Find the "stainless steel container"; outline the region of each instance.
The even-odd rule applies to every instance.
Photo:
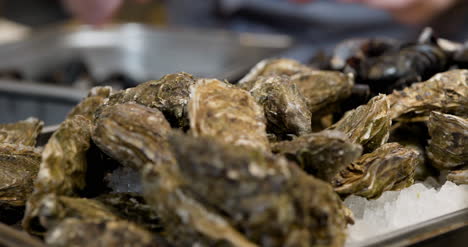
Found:
[[[71,28],[61,28],[35,33],[28,40],[0,46],[0,70],[16,69],[25,76],[25,81],[0,80],[0,110],[4,113],[0,115],[0,122],[10,122],[34,116],[44,120],[46,124],[55,124],[61,121],[69,110],[86,94],[85,90],[79,90],[75,88],[48,86],[33,80],[45,71],[77,58],[83,60],[88,66],[93,77],[98,80],[102,80],[114,73],[123,73],[140,82],[150,79],[157,79],[166,74],[183,71],[202,77],[212,77],[220,79],[235,80],[239,78],[251,67],[261,59],[279,54],[292,45],[292,41],[288,36],[244,33],[235,33],[223,31],[189,30],[182,29],[176,30],[157,29],[137,24],[126,24],[97,29],[86,26]]]

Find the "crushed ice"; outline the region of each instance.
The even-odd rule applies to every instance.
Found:
[[[387,191],[379,198],[375,200],[368,200],[364,198],[356,196],[351,196],[345,199],[345,204],[355,213],[355,224],[348,227],[348,235],[347,244],[359,242],[383,234],[453,212],[463,209],[468,207],[468,185],[457,185],[449,181],[445,182],[440,188],[434,188],[433,183],[427,181],[424,183],[417,183],[408,188],[398,191]]]

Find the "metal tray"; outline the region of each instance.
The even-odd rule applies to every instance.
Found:
[[[88,66],[93,77],[98,80],[102,80],[114,73],[123,73],[140,82],[150,79],[156,79],[166,74],[183,71],[202,77],[212,77],[220,79],[237,80],[261,59],[277,55],[291,46],[294,42],[288,36],[280,35],[258,34],[185,29],[158,29],[138,24],[126,24],[97,29],[87,26],[81,26],[70,28],[63,27],[42,31],[31,35],[30,39],[15,43],[0,45],[0,70],[18,69],[25,77],[26,82],[0,80],[0,110],[5,113],[0,115],[0,122],[10,122],[19,120],[29,116],[35,116],[44,120],[46,124],[55,124],[63,120],[66,112],[84,96],[86,92],[66,87],[46,86],[32,80],[43,72],[76,58],[82,59]]]

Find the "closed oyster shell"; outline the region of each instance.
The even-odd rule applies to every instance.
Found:
[[[393,190],[399,190],[409,186],[414,182],[414,175],[415,169],[421,161],[421,154],[416,149],[406,148],[397,143],[386,143],[371,153],[364,155],[344,169],[333,179],[332,183],[336,192],[343,196],[354,194],[371,199],[379,197],[384,191]]]
[[[438,112],[431,112],[428,123],[429,133],[431,137],[427,150],[428,156],[434,166],[440,169],[450,169],[461,165],[468,164],[468,119]]]
[[[465,167],[459,168],[460,169],[450,171],[447,176],[447,180],[451,181],[457,184],[468,184],[468,166],[463,166]]]
[[[288,77],[284,76],[271,76],[267,77],[260,77],[252,83],[246,83],[239,85],[244,89],[249,91],[259,105],[263,106],[264,111],[267,122],[267,132],[272,133],[280,137],[284,138],[289,135],[294,135],[298,136],[307,133],[311,132],[311,114],[305,102],[305,99],[298,92],[295,85],[291,83]]]
[[[358,144],[351,143],[346,135],[341,132],[333,130],[325,130],[317,133],[313,133],[301,136],[290,141],[284,141],[273,144],[272,151],[283,155],[299,164],[305,171],[325,181],[330,182],[332,178],[336,176],[339,171],[361,156],[362,152],[362,147]]]
[[[208,136],[216,138],[222,142],[239,146],[243,146],[263,150],[269,150],[268,139],[266,133],[266,122],[263,110],[256,102],[254,98],[246,91],[227,84],[215,79],[200,79],[191,89],[191,98],[188,105],[190,122],[190,131],[195,136]]]
[[[107,105],[112,105],[133,102],[149,107],[158,109],[162,112],[173,127],[187,128],[189,123],[187,112],[187,106],[190,95],[190,87],[195,84],[196,80],[193,76],[187,73],[181,72],[180,73],[170,74],[164,76],[158,80],[150,81],[141,84],[136,87],[127,89],[111,96],[108,101]]]
[[[171,127],[159,110],[132,103],[125,103],[112,106],[108,106],[102,110],[99,116],[96,120],[96,126],[92,135],[93,141],[97,146],[111,157],[115,159],[124,165],[139,169],[149,162],[155,163],[168,162],[173,163],[173,159],[167,145],[166,137],[171,130]]]
[[[34,180],[37,174],[41,160],[41,150],[31,147],[18,144],[0,144],[0,209],[2,205],[17,206],[24,206],[28,197],[32,193]]]
[[[156,241],[154,236],[149,232],[136,225],[126,221],[121,220],[109,221],[94,221],[71,218],[65,220],[48,232],[45,238],[45,242],[50,246],[77,247],[85,246],[94,247],[153,247],[160,246]]]
[[[311,72],[295,74],[291,76],[291,80],[297,87],[299,92],[305,99],[310,111],[313,113],[320,111],[320,114],[330,113],[332,109],[331,106],[335,106],[339,102],[347,98],[351,95],[354,82],[354,77],[350,74],[346,74],[334,71],[311,71]]]
[[[390,107],[389,113],[392,119],[397,118],[406,113],[415,112],[415,113],[428,115],[432,111],[439,111],[445,113],[449,113],[462,116],[468,116],[468,70],[453,70],[437,74],[425,82],[415,83],[408,87],[400,91],[395,91],[388,96]]]
[[[253,150],[223,144],[211,138],[192,138],[180,135],[168,138],[177,160],[177,166],[148,166],[145,170],[144,182],[145,196],[150,204],[154,205],[164,222],[168,241],[177,246],[186,246],[196,243],[200,246],[330,246],[342,246],[344,242],[346,221],[344,208],[341,201],[328,184],[305,174],[299,168],[282,158],[278,158]]]
[[[365,105],[360,106],[353,110],[346,112],[342,119],[329,128],[344,132],[352,142],[357,143],[362,145],[365,153],[371,152],[382,145],[388,140],[391,123],[391,120],[388,113],[389,105],[385,95],[378,95],[373,98]]]
[[[261,61],[252,68],[247,75],[242,78],[239,82],[241,84],[250,81],[254,81],[258,79],[258,77],[262,76],[283,75],[289,76],[300,73],[304,73],[309,72],[314,70],[307,66],[302,64],[296,60],[284,58],[279,58],[277,59],[266,59]]]
[[[35,118],[30,117],[28,119],[14,123],[4,124],[0,124],[0,143],[20,144],[28,146],[35,146],[37,137],[41,131],[43,126],[43,122]]]
[[[77,115],[69,119],[65,120],[50,138],[44,149],[38,175],[34,185],[35,189],[32,195],[28,200],[24,219],[23,220],[23,227],[29,231],[36,231],[31,228],[31,221],[38,216],[38,211],[41,206],[41,202],[43,197],[48,194],[53,194],[69,196],[76,195],[85,188],[85,178],[87,166],[86,157],[86,152],[90,146],[91,126],[91,121],[81,115]]]

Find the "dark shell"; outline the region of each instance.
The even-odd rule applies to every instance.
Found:
[[[99,116],[96,120],[96,125],[92,137],[94,142],[97,146],[111,157],[115,159],[124,165],[139,169],[148,162],[158,163],[165,162],[172,162],[172,156],[169,151],[167,146],[166,137],[171,130],[171,127],[159,110],[133,103],[127,103],[125,104],[119,104],[111,106],[107,106],[101,111]]]
[[[271,156],[247,149],[223,144],[208,138],[192,138],[176,135],[169,139],[177,161],[177,166],[155,166],[146,170],[144,178],[146,197],[149,203],[153,204],[164,221],[168,240],[176,246],[186,246],[196,242],[201,246],[267,246],[342,246],[345,235],[345,210],[339,198],[328,184],[307,175],[284,159]]]
[[[132,88],[116,93],[109,98],[107,105],[112,105],[133,102],[149,107],[158,109],[162,112],[173,127],[188,128],[188,123],[187,106],[190,96],[190,87],[195,84],[196,80],[193,76],[187,73],[181,72],[182,73],[169,74],[164,76],[158,80],[150,81],[141,84],[136,87]]]
[[[295,60],[291,59],[283,58],[277,59],[266,59],[261,61],[250,70],[248,74],[243,77],[239,82],[240,84],[248,82],[257,80],[260,76],[270,76],[275,75],[279,76],[284,75],[289,76],[301,73],[306,73],[314,70],[313,69]]]
[[[244,83],[239,85],[245,90],[249,91],[259,105],[263,106],[263,108],[267,122],[267,132],[273,133],[281,138],[285,138],[289,135],[294,135],[298,136],[307,133],[311,132],[311,114],[307,106],[304,98],[299,93],[294,84],[285,76],[272,76],[268,77],[260,77],[252,83]]]
[[[391,190],[400,190],[413,184],[414,180],[414,175],[415,169],[421,161],[421,153],[414,149],[410,148],[406,148],[397,143],[386,143],[371,153],[366,154],[351,164],[345,169],[341,170],[339,174],[333,179],[332,183],[336,192],[343,196],[354,194],[371,199],[379,197],[384,191]]]
[[[439,111],[443,113],[448,113],[463,116],[468,116],[468,70],[453,70],[437,74],[425,82],[416,83],[400,91],[395,91],[388,96],[390,107],[389,113],[392,119],[396,119],[404,114],[413,113],[420,115],[428,115],[432,111]]]
[[[380,95],[373,98],[365,105],[360,106],[353,110],[346,112],[342,119],[329,128],[334,129],[345,133],[351,141],[362,145],[365,153],[371,152],[388,141],[391,122],[388,112],[389,107],[386,95]]]
[[[332,178],[336,176],[339,171],[361,156],[362,152],[362,147],[357,144],[351,143],[345,134],[341,132],[332,130],[325,130],[317,133],[313,133],[301,136],[291,141],[284,141],[273,144],[272,151],[276,153],[279,153],[296,162],[307,172],[325,181],[330,182]]]
[[[65,220],[48,232],[45,238],[46,243],[51,246],[64,247],[80,247],[82,246],[97,247],[153,247],[161,246],[156,241],[155,237],[151,233],[136,225],[123,220],[107,221],[103,221],[81,220],[73,218]]]
[[[296,86],[300,93],[305,99],[310,111],[313,113],[320,111],[324,113],[330,113],[330,111],[334,105],[350,96],[351,94],[354,83],[354,79],[352,75],[334,71],[311,71],[313,72],[301,73],[291,76],[291,80]]]
[[[32,193],[34,180],[37,174],[41,160],[41,150],[31,147],[18,144],[0,144],[0,212],[3,205],[16,206],[24,206],[28,197]]]
[[[42,159],[37,177],[33,194],[28,200],[24,219],[23,220],[23,227],[29,231],[35,231],[31,225],[31,221],[38,216],[38,210],[40,209],[43,197],[48,194],[53,194],[71,196],[76,195],[86,187],[85,179],[87,167],[86,152],[90,146],[91,126],[91,121],[81,115],[77,115],[64,121],[51,137],[46,145],[42,154]]]
[[[0,124],[0,143],[21,144],[27,146],[35,146],[37,137],[41,131],[43,126],[43,122],[35,118],[28,118],[28,119],[14,123],[6,124]]]
[[[266,130],[266,121],[263,109],[248,92],[244,90],[225,83],[215,79],[200,79],[191,90],[191,98],[188,105],[190,121],[190,133],[194,136],[206,136],[213,137],[224,143],[264,150],[269,150],[269,145]]]
[[[431,137],[427,150],[428,156],[434,166],[441,169],[450,169],[461,165],[468,164],[468,119],[455,116],[454,115],[444,114],[437,112],[431,112],[428,123],[429,133]]]

